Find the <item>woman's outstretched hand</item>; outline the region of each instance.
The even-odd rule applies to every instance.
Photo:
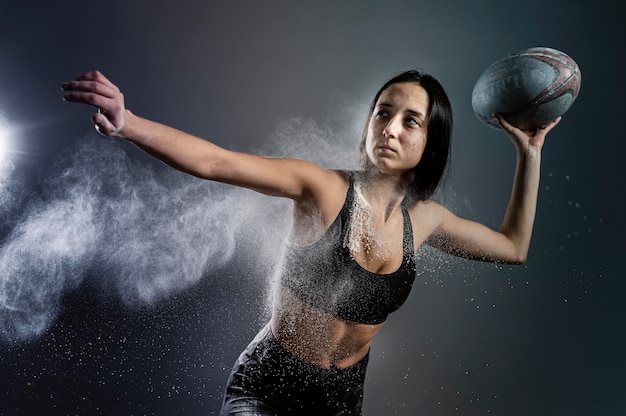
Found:
[[[119,88],[98,71],[89,71],[72,81],[63,83],[61,87],[64,92],[63,99],[68,102],[72,102],[90,105],[95,107],[99,110],[92,116],[92,120],[98,132],[104,135],[122,137],[124,136],[123,130],[125,122],[125,116],[126,110],[124,104],[124,97]]]
[[[561,121],[561,116],[541,127],[531,131],[523,131],[508,123],[500,114],[496,113],[494,114],[500,126],[511,140],[518,150],[535,150],[540,151],[544,143],[547,133]]]

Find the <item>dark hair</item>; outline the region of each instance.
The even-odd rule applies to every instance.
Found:
[[[372,101],[359,149],[361,166],[365,167],[369,162],[365,150],[365,142],[369,123],[378,100],[383,92],[393,84],[402,83],[417,83],[425,89],[429,98],[426,144],[422,158],[414,170],[414,178],[409,188],[406,202],[413,203],[429,199],[437,188],[444,174],[449,159],[453,120],[451,104],[443,87],[433,76],[417,70],[409,70],[394,77],[385,83],[377,93]]]

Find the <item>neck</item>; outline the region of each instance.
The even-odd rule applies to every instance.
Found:
[[[377,169],[369,169],[362,172],[358,179],[361,183],[361,192],[372,208],[374,215],[382,215],[386,222],[393,212],[400,206],[406,195],[410,181],[405,175],[395,175],[384,172]]]

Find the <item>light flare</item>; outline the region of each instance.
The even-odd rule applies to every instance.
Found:
[[[8,153],[10,148],[9,143],[12,131],[12,129],[10,125],[7,121],[4,115],[0,112],[0,160],[4,159]]]

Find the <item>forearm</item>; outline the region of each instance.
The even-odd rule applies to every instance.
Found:
[[[252,189],[265,194],[296,199],[303,196],[303,177],[307,176],[304,172],[314,165],[293,160],[268,158],[227,150],[210,142],[171,127],[139,117],[125,109],[125,121],[122,128],[113,135],[125,139],[174,168],[200,178]],[[320,169],[315,165],[315,171]]]
[[[500,230],[510,242],[514,255],[521,262],[525,261],[528,253],[536,212],[540,175],[541,154],[540,149],[520,149],[518,152],[516,170],[511,194],[506,212]]]
[[[130,110],[126,110],[124,128],[114,135],[123,138],[133,143],[148,153],[176,169],[202,178],[210,178],[211,167],[221,148],[207,141],[171,127],[136,116]]]

